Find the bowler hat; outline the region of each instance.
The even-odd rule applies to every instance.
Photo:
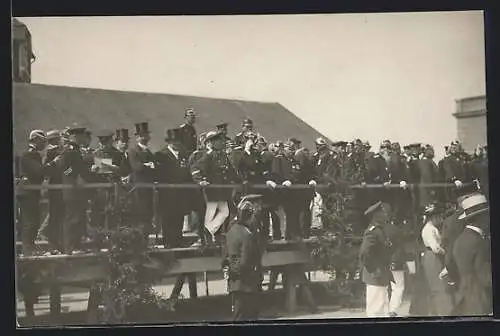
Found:
[[[130,139],[129,134],[129,130],[127,129],[117,129],[116,132],[116,138],[122,140],[126,140],[126,141]]]
[[[136,131],[135,132],[136,135],[143,134],[149,134],[150,132],[149,130],[149,126],[148,122],[143,122],[139,123],[136,123],[135,126]]]

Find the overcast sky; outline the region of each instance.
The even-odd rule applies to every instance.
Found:
[[[31,30],[34,51],[37,57],[32,69],[32,82],[37,83],[123,90],[155,92],[279,102],[309,124],[334,140],[360,138],[369,140],[375,148],[385,138],[405,143],[414,142],[432,143],[440,156],[442,147],[456,137],[456,123],[452,115],[455,108],[454,99],[485,94],[484,22],[482,12],[442,12],[436,13],[342,14],[320,15],[131,17],[20,18]]]

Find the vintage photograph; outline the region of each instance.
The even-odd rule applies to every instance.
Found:
[[[78,325],[159,324],[314,319],[377,318],[491,316],[493,307],[489,228],[489,201],[484,14],[480,11],[355,14],[84,17],[12,17],[13,121],[17,326],[30,328]]]

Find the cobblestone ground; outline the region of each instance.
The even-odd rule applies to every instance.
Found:
[[[299,308],[295,314],[288,314],[279,309],[274,308],[263,312],[262,319],[331,319],[354,318],[364,318],[364,311],[360,308],[344,308],[333,305],[319,305],[319,313],[311,314]],[[87,310],[87,305],[88,293],[81,289],[75,288],[63,288],[62,309],[63,313],[81,312]],[[210,296],[218,296],[226,294],[226,286],[225,281],[214,275],[209,275],[208,288]],[[39,300],[39,303],[35,305],[35,312],[36,316],[45,315],[49,313],[49,299],[48,295],[42,295]],[[154,288],[167,298],[173,287],[173,283],[174,279],[168,279]],[[323,282],[328,280],[328,275],[320,272],[315,272],[311,274],[311,282]],[[198,294],[200,298],[206,296],[206,289],[204,281],[200,275],[198,282]],[[25,317],[25,312],[23,301],[18,299],[17,304],[17,313],[19,317]],[[399,314],[403,317],[408,315],[409,302],[405,301]],[[185,298],[189,297],[187,283],[183,288],[181,293]],[[278,283],[277,289],[283,288]],[[269,279],[266,275],[264,282]]]

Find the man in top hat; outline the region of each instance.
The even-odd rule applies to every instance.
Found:
[[[453,314],[461,316],[479,316],[492,314],[493,310],[492,301],[492,284],[490,226],[489,209],[487,200],[485,196],[479,193],[475,193],[462,200],[462,207],[464,212],[457,218],[466,223],[464,230],[456,240],[453,247],[453,258],[456,264],[459,278],[459,286],[456,297],[456,308]]]
[[[369,218],[370,224],[364,233],[362,242],[359,253],[361,264],[363,267],[362,276],[362,280],[366,285],[366,313],[367,317],[385,317],[389,316],[389,301],[388,288],[391,281],[394,281],[390,268],[393,251],[393,241],[390,218],[391,210],[389,204],[379,201],[371,206],[365,211],[365,215]]]
[[[194,127],[196,119],[196,114],[193,108],[188,108],[185,111],[184,119],[185,117],[185,123],[181,124],[179,127],[181,131],[180,132],[181,143],[185,149],[188,154],[189,155],[197,150],[198,139],[195,127]]]
[[[209,131],[206,136],[207,150],[195,164],[191,168],[192,179],[202,187],[212,184],[232,184],[240,181],[236,172],[225,151],[225,145],[223,135],[215,131]],[[228,218],[230,213],[229,204],[233,194],[232,189],[204,189],[206,200],[205,227],[211,235],[210,238],[215,241],[215,236],[219,231]]]
[[[118,174],[122,179],[124,181],[128,181],[131,173],[131,168],[129,159],[128,155],[129,141],[130,143],[129,130],[127,129],[117,129],[115,135],[115,144],[116,148],[120,154],[120,159],[118,163],[119,171],[118,169]]]
[[[149,125],[146,121],[135,124],[136,145],[132,147],[128,150],[128,155],[132,171],[131,180],[135,183],[152,183],[155,181],[156,167],[155,157],[149,147],[150,136]],[[135,191],[135,206],[136,224],[143,229],[144,237],[148,237],[152,230],[153,226],[153,190],[149,188],[137,188]]]
[[[247,118],[243,121],[242,126],[242,131],[238,133],[235,137],[234,141],[237,146],[244,146],[244,145],[249,134],[255,133],[254,130],[254,125],[252,120],[248,118]]]
[[[237,207],[237,214],[236,218],[231,225],[226,235],[226,241],[223,260],[223,269],[227,269],[228,279],[228,289],[232,298],[233,314],[233,320],[238,321],[244,321],[257,320],[259,315],[258,298],[261,289],[261,285],[263,278],[262,261],[263,249],[260,243],[261,234],[257,231],[260,226],[261,195],[246,195],[239,203]]]
[[[49,219],[47,225],[47,237],[53,253],[59,253],[62,249],[62,222],[64,218],[64,203],[62,190],[54,189],[48,190],[49,208]],[[48,145],[45,160],[45,164],[47,165],[63,152],[63,147],[62,139],[60,130],[50,130],[47,134]],[[62,184],[62,171],[56,166],[55,166],[47,171],[48,184]]]
[[[22,239],[23,255],[28,256],[33,255],[35,248],[35,242],[41,223],[40,204],[41,190],[21,190],[18,194],[22,225]],[[28,149],[21,154],[20,159],[20,185],[41,185],[43,181],[46,170],[42,162],[41,152],[45,149],[47,142],[46,133],[41,130],[32,130],[29,135],[29,140]]]

